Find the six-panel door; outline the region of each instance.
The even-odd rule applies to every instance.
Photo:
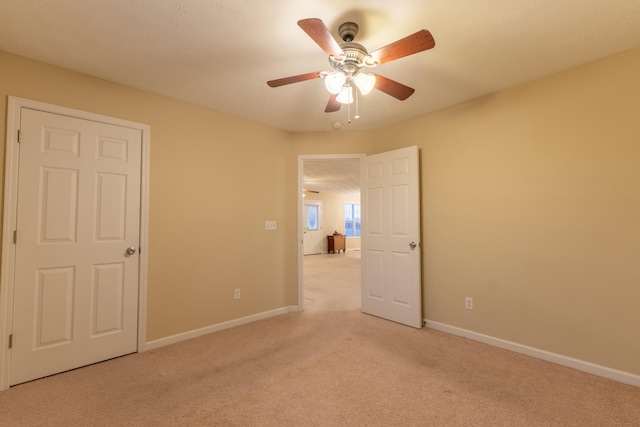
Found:
[[[11,356],[10,381],[11,385],[137,351],[138,273],[139,263],[141,156],[142,134],[139,130],[23,108],[21,112],[21,129],[13,332],[13,347]],[[135,254],[127,254],[127,248],[134,248]]]

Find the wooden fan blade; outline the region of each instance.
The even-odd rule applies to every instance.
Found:
[[[332,94],[329,99],[329,100],[325,109],[325,112],[329,113],[330,112],[335,112],[339,110],[340,110],[341,105],[342,104],[337,101],[337,94]]]
[[[311,18],[298,21],[298,25],[321,47],[324,52],[331,56],[340,57],[344,54],[340,46],[331,34],[329,30],[321,20],[316,18]]]
[[[380,75],[376,73],[376,79],[375,88],[383,92],[400,100],[405,100],[415,92],[415,89],[412,88],[390,79]]]
[[[426,50],[433,48],[435,45],[435,40],[429,31],[423,29],[413,34],[388,45],[381,48],[371,53],[371,55],[378,64],[382,64],[388,62],[407,56]]]
[[[267,82],[268,86],[273,87],[277,87],[290,84],[299,82],[313,79],[321,77],[321,72],[310,72],[312,73],[307,73],[299,75],[282,78],[281,79],[271,80]]]

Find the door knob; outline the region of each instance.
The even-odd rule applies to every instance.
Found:
[[[415,250],[416,246],[417,248],[417,243],[413,242],[412,241],[409,245],[411,249],[411,250]]]
[[[126,254],[128,255],[132,255],[136,253],[136,249],[134,247],[130,247],[126,249]]]

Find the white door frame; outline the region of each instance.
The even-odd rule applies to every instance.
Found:
[[[9,388],[10,357],[9,338],[12,329],[15,256],[15,248],[13,237],[17,222],[17,213],[19,152],[17,142],[20,125],[20,108],[28,108],[36,110],[140,130],[142,134],[141,195],[140,242],[139,267],[138,339],[137,352],[145,351],[146,329],[148,249],[149,183],[149,172],[150,126],[125,120],[21,98],[8,96],[7,115],[4,201],[2,237],[2,249],[0,287],[0,392]]]
[[[303,192],[304,160],[323,160],[356,158],[360,158],[366,156],[366,154],[308,154],[306,155],[298,155],[298,231],[298,310],[301,311],[304,309],[304,272],[303,268],[304,250],[304,203]]]

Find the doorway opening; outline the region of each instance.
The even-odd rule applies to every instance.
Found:
[[[348,237],[344,250],[328,252],[329,247],[327,237],[335,234],[346,235],[348,231],[345,224],[345,204],[351,205],[360,203],[360,179],[359,164],[363,154],[337,154],[335,155],[300,155],[298,159],[298,221],[299,239],[298,262],[298,306],[300,310],[329,311],[360,308],[360,242],[357,236]],[[307,206],[315,202],[322,205],[322,217],[319,221],[322,225],[320,232],[321,250],[312,255],[308,249],[307,234]]]

